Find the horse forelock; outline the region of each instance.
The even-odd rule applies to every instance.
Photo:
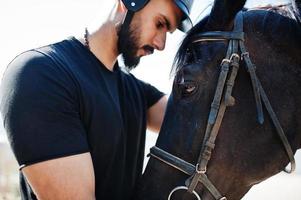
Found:
[[[174,75],[183,68],[185,60],[185,57],[187,53],[187,49],[188,49],[191,43],[192,36],[196,34],[196,33],[203,32],[209,16],[206,16],[191,29],[187,34],[183,40],[176,54],[172,67],[171,73]]]

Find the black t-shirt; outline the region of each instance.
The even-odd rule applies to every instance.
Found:
[[[141,176],[143,163],[146,125],[146,115],[147,109],[159,100],[164,95],[152,86],[139,80],[129,73],[124,72],[116,65],[113,72],[107,69],[90,51],[74,38],[70,38],[59,43],[28,51],[20,55],[10,63],[3,77],[1,88],[1,111],[8,137],[14,153],[21,168],[27,165],[47,160],[86,152],[90,152],[92,157],[96,181],[95,190],[97,199],[108,199],[112,200],[129,199],[137,179]],[[36,199],[32,192],[21,171],[20,181],[21,185],[21,192],[23,199]]]

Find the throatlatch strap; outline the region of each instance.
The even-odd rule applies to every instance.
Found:
[[[272,121],[281,140],[285,148],[287,154],[289,158],[291,165],[291,166],[290,170],[285,169],[282,171],[285,171],[287,173],[292,173],[294,170],[295,172],[296,164],[294,156],[293,151],[284,132],[278,119],[272,107],[264,90],[260,82],[256,77],[259,87],[262,99],[270,116]]]
[[[258,80],[256,78],[255,66],[251,61],[248,53],[243,42],[241,41],[239,41],[239,45],[241,50],[243,60],[244,60],[246,64],[247,70],[249,73],[251,78],[251,82],[253,87],[253,89],[256,105],[258,117],[258,122],[263,125],[264,119],[262,105],[261,100],[259,88],[258,84]]]

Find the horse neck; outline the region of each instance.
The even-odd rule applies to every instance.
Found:
[[[277,13],[265,11],[251,11],[245,15],[244,29],[246,36],[246,45],[252,61],[256,66],[257,74],[265,89],[270,95],[270,99],[276,112],[284,113],[283,108],[287,107],[287,114],[283,114],[283,116],[279,116],[279,118],[286,118],[289,112],[295,117],[291,119],[296,121],[295,133],[289,133],[288,137],[294,149],[301,148],[301,119],[297,116],[301,116],[301,109],[297,106],[301,99],[301,92],[299,88],[301,87],[301,59],[300,55],[301,49],[301,27],[296,20],[281,16]],[[285,121],[285,119],[280,119],[280,121]],[[295,104],[295,106],[289,105],[291,104]]]

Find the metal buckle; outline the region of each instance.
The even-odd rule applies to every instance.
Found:
[[[220,65],[224,65],[222,64],[226,63],[230,64],[231,62],[231,60],[229,59],[225,59],[227,58],[223,59]]]
[[[230,61],[232,61],[234,57],[238,58],[239,61],[240,57],[237,53],[232,53],[231,58],[230,56]]]
[[[170,193],[168,197],[168,200],[171,200],[171,198],[174,192],[178,191],[179,190],[184,190],[188,191],[188,187],[184,186],[177,186],[179,187],[175,187]],[[201,200],[200,196],[196,193],[198,192],[193,191],[192,194],[195,196],[197,200]]]
[[[196,173],[201,174],[201,173],[204,174],[206,173],[206,166],[205,169],[201,170],[199,170],[199,163],[198,163],[195,168]]]
[[[245,57],[249,57],[249,52],[245,52],[241,54],[241,60],[245,59]]]

